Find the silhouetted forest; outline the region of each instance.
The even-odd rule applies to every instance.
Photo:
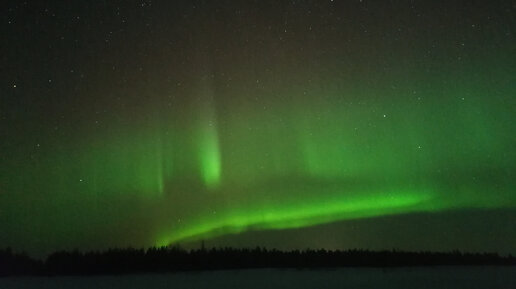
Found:
[[[194,270],[212,270],[235,269],[264,268],[324,268],[347,267],[389,267],[412,266],[467,265],[487,265],[512,266],[516,265],[516,259],[512,256],[503,257],[495,253],[464,253],[459,251],[447,252],[410,252],[393,250],[389,251],[349,250],[345,251],[320,249],[316,250],[309,249],[303,250],[282,251],[274,249],[270,250],[258,247],[253,249],[221,248],[186,250],[176,247],[163,247],[161,248],[137,249],[130,248],[124,249],[111,249],[104,251],[81,252],[77,251],[61,251],[50,254],[44,261],[31,258],[25,254],[14,253],[11,249],[0,250],[0,276],[19,275],[85,275],[108,274],[128,274],[153,272],[157,273]]]

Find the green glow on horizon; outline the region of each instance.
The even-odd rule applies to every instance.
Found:
[[[430,200],[432,194],[422,193],[408,193],[398,192],[386,194],[371,194],[365,193],[352,197],[336,197],[308,202],[296,201],[287,204],[257,207],[250,207],[240,210],[230,210],[220,217],[212,215],[195,223],[190,224],[187,228],[158,239],[156,246],[164,246],[183,241],[197,240],[203,238],[210,238],[225,234],[242,232],[251,229],[280,229],[305,227],[340,220],[345,220],[406,212],[417,210],[425,210],[425,202]]]

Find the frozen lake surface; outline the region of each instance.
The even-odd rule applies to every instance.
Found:
[[[451,288],[458,289],[465,288],[469,289],[482,288],[516,288],[516,267],[423,267],[419,268],[401,268],[389,269],[367,268],[350,268],[318,270],[274,269],[193,272],[179,273],[114,276],[78,277],[18,277],[0,278],[0,288],[4,289],[15,288],[37,288],[42,289],[69,288],[108,288],[112,289],[121,288],[190,288],[194,289],[211,288],[280,288],[284,289],[293,288],[382,288],[410,289],[417,288],[436,288],[440,289]]]

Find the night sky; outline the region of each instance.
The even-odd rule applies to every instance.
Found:
[[[146,1],[3,1],[0,16],[0,245],[40,256],[57,249],[159,246],[173,244],[197,246],[202,239],[209,246],[346,249],[351,248],[385,249],[493,251],[516,254],[516,4],[512,1],[376,1],[372,0],[270,1]]]

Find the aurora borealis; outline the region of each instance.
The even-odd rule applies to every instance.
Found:
[[[64,248],[96,249],[117,246],[157,246],[206,240],[218,245],[265,245],[288,248],[314,246],[346,249],[350,247],[448,250],[458,248],[516,253],[516,201],[516,7],[509,1],[325,1],[143,1],[132,3],[113,1],[67,1],[9,2],[1,11],[2,54],[0,100],[0,247],[11,246],[37,255]]]

